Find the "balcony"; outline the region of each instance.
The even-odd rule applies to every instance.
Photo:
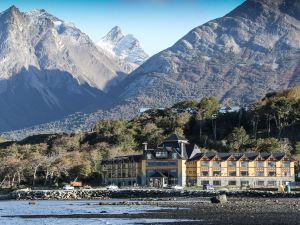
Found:
[[[228,171],[236,171],[236,167],[230,166],[228,167]]]
[[[212,170],[215,171],[221,171],[221,167],[212,167]]]
[[[240,171],[248,171],[248,167],[240,167]]]

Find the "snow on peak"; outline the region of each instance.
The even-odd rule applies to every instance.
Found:
[[[135,69],[150,57],[147,55],[141,47],[139,42],[132,34],[124,35],[120,27],[116,26],[110,30],[107,35],[104,36],[97,44],[99,49],[116,58],[117,58],[122,67],[124,67],[129,73]]]
[[[121,40],[124,36],[122,32],[120,27],[118,26],[116,26],[110,30],[107,35],[102,38],[102,40],[109,42],[116,43]]]

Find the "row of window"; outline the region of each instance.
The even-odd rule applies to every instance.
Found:
[[[136,177],[137,174],[135,173],[119,173],[115,174],[113,173],[109,173],[107,174],[108,178],[125,178]]]
[[[256,167],[265,167],[265,162],[263,161],[256,161]],[[213,161],[212,163],[212,167],[221,167],[221,162],[219,161]],[[228,167],[235,167],[237,166],[237,162],[235,161],[228,161]],[[241,161],[240,163],[240,167],[248,167],[249,163],[248,161]],[[282,167],[290,167],[290,161],[283,161],[282,163]],[[209,161],[201,161],[201,166],[204,167],[209,167]],[[276,162],[272,161],[269,161],[268,163],[268,167],[276,167]]]
[[[162,167],[177,166],[177,161],[148,161],[147,164],[148,167]]]
[[[112,169],[124,168],[122,169],[132,168],[136,168],[136,164],[110,164],[104,167],[105,168],[110,169],[114,168]]]
[[[277,181],[256,181],[254,184],[257,186],[277,186]],[[221,180],[213,180],[212,184],[215,186],[220,186],[222,185]],[[235,186],[237,185],[237,181],[233,180],[229,180],[228,183],[228,185]],[[247,186],[251,183],[248,181],[240,181],[240,185],[243,186]],[[207,180],[202,180],[201,183],[201,185],[208,185],[211,183]],[[225,185],[224,183],[223,185]]]
[[[155,153],[155,157],[158,158],[162,159],[163,158],[168,158],[168,152],[164,151],[158,151]],[[149,160],[153,159],[153,155],[150,153],[148,153],[147,156],[147,160]],[[178,153],[174,152],[172,154],[172,159],[177,159],[177,157]]]
[[[276,172],[272,171],[268,171],[267,174],[267,176],[274,177],[276,176]],[[265,176],[265,175],[264,171],[256,171],[256,176],[261,176],[261,177]],[[237,175],[236,171],[229,171],[228,174],[228,176],[233,176],[231,177],[237,176]],[[240,176],[249,176],[249,175],[248,171],[240,171]],[[221,176],[221,171],[213,171],[213,176]],[[202,171],[201,174],[201,176],[207,176],[207,177],[209,176],[209,172],[207,171]],[[283,171],[282,176],[290,176],[290,172],[284,172]]]

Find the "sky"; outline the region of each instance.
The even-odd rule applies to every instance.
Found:
[[[192,29],[213,19],[223,16],[241,4],[245,0],[0,0],[0,10],[3,11],[13,5],[17,7],[23,12],[35,9],[44,9],[55,16],[65,21],[72,22],[81,30],[90,36],[92,40],[97,41],[101,39],[110,29],[117,25],[120,26],[124,34],[133,34],[140,42],[144,50],[150,55],[157,53],[171,46]]]

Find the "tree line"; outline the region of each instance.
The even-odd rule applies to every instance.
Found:
[[[123,120],[106,120],[98,121],[91,132],[72,134],[35,135],[18,142],[10,141],[3,141],[0,145],[0,188],[15,188],[23,186],[60,186],[71,181],[79,180],[85,183],[97,185],[101,181],[100,168],[101,160],[114,157],[120,155],[141,153],[142,143],[147,142],[150,148],[154,148],[170,134],[175,133],[185,136],[190,142],[198,144],[204,151],[212,151],[226,152],[243,151],[267,152],[284,151],[291,154],[300,153],[300,87],[296,86],[281,92],[267,94],[264,98],[247,107],[241,107],[235,110],[229,107],[222,107],[216,97],[206,97],[199,100],[187,100],[179,102],[168,108],[162,109],[150,109],[129,121]]]

